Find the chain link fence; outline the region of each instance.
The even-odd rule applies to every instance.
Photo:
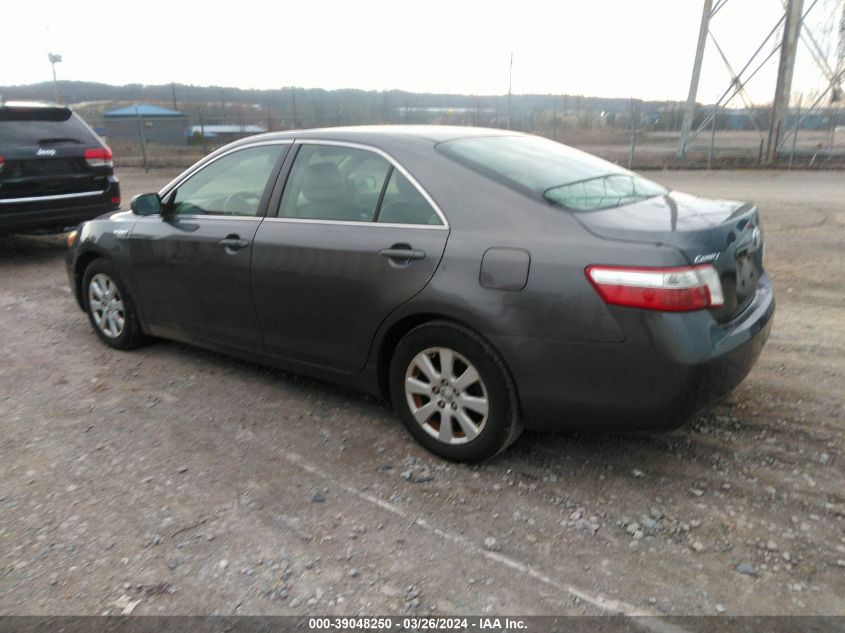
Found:
[[[637,169],[700,168],[750,168],[762,166],[768,132],[768,111],[721,110],[714,120],[705,107],[698,111],[693,129],[699,132],[689,143],[683,158],[677,156],[681,115],[678,109],[663,111],[645,108],[642,102],[633,101],[629,111],[610,112],[593,109],[538,108],[509,112],[502,108],[486,108],[405,106],[359,113],[345,113],[339,108],[314,108],[308,113],[278,113],[251,107],[239,107],[227,114],[179,113],[175,116],[131,116],[111,117],[102,113],[82,115],[111,145],[118,167],[186,167],[210,152],[236,139],[265,132],[352,125],[411,124],[466,125],[510,129],[541,135],[579,148],[621,165]],[[780,136],[777,166],[795,168],[842,168],[845,164],[845,108],[825,108],[802,112],[791,112],[786,129]]]

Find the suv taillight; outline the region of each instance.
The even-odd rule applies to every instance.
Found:
[[[3,156],[1,154],[0,157],[0,172],[1,174],[4,169],[5,165],[5,160]]]
[[[691,311],[700,309],[721,307],[725,302],[718,272],[712,264],[695,266],[664,268],[643,268],[590,265],[584,270],[588,279],[606,303],[616,305],[662,311]]]
[[[108,147],[99,147],[97,148],[89,148],[84,151],[84,157],[87,163],[91,167],[113,167],[112,153]]]

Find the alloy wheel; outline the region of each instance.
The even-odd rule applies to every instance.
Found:
[[[107,275],[103,273],[98,273],[91,278],[88,287],[88,301],[93,319],[96,325],[105,336],[114,339],[118,338],[124,331],[126,315],[122,298],[115,282]]]
[[[421,352],[414,357],[407,369],[404,382],[406,399],[413,417],[428,434],[442,442],[452,445],[466,443],[476,438],[483,430],[488,419],[489,405],[487,388],[478,371],[469,360],[454,350],[443,347],[432,347]]]

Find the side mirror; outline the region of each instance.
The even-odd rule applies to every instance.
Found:
[[[137,194],[131,199],[130,206],[131,210],[138,215],[143,216],[159,214],[163,214],[164,209],[158,194],[155,193]]]

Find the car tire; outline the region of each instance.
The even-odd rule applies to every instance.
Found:
[[[142,330],[132,298],[126,286],[113,264],[101,257],[92,261],[84,272],[81,291],[85,309],[94,330],[102,341],[114,349],[129,350],[143,344],[147,340]]]
[[[461,462],[479,462],[500,453],[517,439],[524,427],[519,408],[515,384],[504,362],[488,342],[468,328],[446,321],[432,321],[412,329],[400,341],[394,350],[389,370],[389,383],[392,402],[407,429],[428,450],[445,459]]]

